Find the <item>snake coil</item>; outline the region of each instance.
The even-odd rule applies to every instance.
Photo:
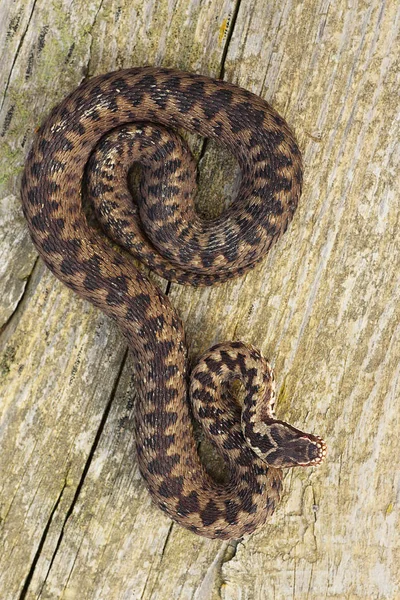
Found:
[[[109,73],[86,81],[54,109],[37,134],[26,162],[22,183],[23,210],[39,254],[56,277],[115,320],[126,337],[134,358],[138,392],[135,420],[136,449],[140,470],[154,500],[172,519],[199,535],[224,539],[237,538],[256,529],[273,511],[281,493],[282,467],[318,465],[325,457],[325,444],[319,437],[304,433],[274,417],[275,388],[272,369],[256,349],[240,342],[219,344],[206,353],[192,372],[190,387],[193,414],[203,423],[204,431],[229,465],[230,477],[226,484],[217,483],[207,474],[197,454],[187,396],[187,355],[182,324],[167,298],[134,266],[130,253],[169,280],[197,285],[211,285],[242,273],[254,266],[280,237],[294,214],[301,193],[302,167],[298,145],[284,120],[262,99],[229,83],[175,70],[147,67]],[[181,127],[205,137],[215,138],[234,155],[242,172],[239,192],[226,213],[207,223],[194,211],[193,192],[196,176],[194,163],[186,144],[172,130]],[[88,225],[82,206],[82,182],[86,171],[86,187],[104,232],[128,252],[118,252],[105,236]],[[139,197],[132,203],[127,182],[128,170],[134,161],[142,167]],[[231,398],[228,383],[239,378],[246,387],[243,411]]]

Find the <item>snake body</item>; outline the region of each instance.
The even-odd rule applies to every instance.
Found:
[[[135,419],[137,457],[141,473],[154,500],[172,519],[201,536],[229,539],[254,531],[272,513],[281,494],[282,467],[319,464],[325,455],[325,444],[319,437],[303,433],[274,417],[274,381],[271,367],[255,348],[240,342],[220,344],[209,350],[191,373],[190,389],[194,416],[202,421],[205,432],[228,464],[230,475],[228,483],[217,483],[207,474],[198,456],[188,400],[187,353],[182,323],[166,297],[135,266],[129,253],[118,250],[102,233],[88,224],[82,205],[82,180],[87,170],[86,188],[105,233],[136,257],[169,280],[206,286],[240,274],[254,266],[286,229],[294,213],[301,192],[302,172],[301,157],[295,140],[285,121],[263,99],[226,82],[168,69],[144,67],[109,73],[86,81],[56,107],[38,131],[25,165],[22,183],[22,205],[33,240],[44,262],[62,282],[116,320],[134,356],[138,394]],[[196,177],[194,162],[185,143],[171,129],[182,128],[219,141],[234,155],[241,168],[241,185],[237,196],[222,216],[207,223],[194,211],[193,188]],[[131,202],[126,175],[133,161],[142,167],[139,198]],[[246,388],[243,411],[233,400],[228,386],[233,379],[240,379]]]

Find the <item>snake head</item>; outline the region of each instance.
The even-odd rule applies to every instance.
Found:
[[[247,441],[251,446],[254,452],[265,462],[270,466],[276,468],[289,468],[299,466],[315,466],[320,464],[324,459],[326,455],[326,444],[320,437],[303,432],[282,421],[272,420],[268,423],[262,422],[254,423],[250,427],[246,426],[244,432]]]

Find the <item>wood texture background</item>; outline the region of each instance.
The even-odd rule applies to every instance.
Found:
[[[40,599],[244,600],[281,599],[400,599],[400,557],[399,524],[400,469],[399,364],[400,351],[399,284],[399,3],[393,0],[270,0],[61,0],[2,0],[0,26],[0,155],[1,159],[0,268],[1,318],[0,355],[0,595],[3,600],[19,598]],[[109,319],[71,293],[46,270],[32,247],[22,216],[19,197],[20,173],[35,130],[51,108],[86,77],[123,67],[148,64],[172,66],[228,79],[268,99],[296,130],[305,161],[305,186],[301,204],[286,235],[252,274],[206,291],[172,285],[168,294],[184,320],[193,358],[214,342],[238,338],[260,347],[276,368],[279,390],[278,414],[300,427],[322,434],[330,445],[327,461],[320,469],[287,472],[284,500],[268,526],[236,544],[205,540],[179,528],[152,505],[137,470],[132,435],[135,386],[124,340]],[[212,214],[225,203],[235,182],[235,165],[214,146],[193,141],[194,151],[201,157],[199,209]]]

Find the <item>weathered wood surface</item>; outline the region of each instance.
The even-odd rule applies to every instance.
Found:
[[[399,117],[399,3],[390,0],[308,1],[220,0],[202,3],[195,0],[93,0],[53,3],[42,0],[3,0],[0,10],[1,86],[1,229],[0,444],[0,598],[155,599],[400,599],[399,493],[400,489],[399,308]],[[258,345],[275,365],[280,393],[278,412],[295,424],[325,436],[330,452],[323,468],[287,473],[285,498],[271,522],[258,533],[235,544],[201,539],[179,528],[152,506],[136,468],[132,435],[134,383],[124,341],[111,321],[67,290],[46,271],[30,243],[20,209],[18,180],[35,129],[52,106],[86,77],[120,67],[142,64],[162,64],[227,78],[269,99],[294,127],[305,158],[305,186],[301,205],[286,235],[252,274],[217,288],[202,290],[172,286],[168,294],[185,322],[193,358],[214,342],[235,338]],[[231,162],[207,144],[201,163],[200,207],[211,213],[224,203],[234,182]]]

